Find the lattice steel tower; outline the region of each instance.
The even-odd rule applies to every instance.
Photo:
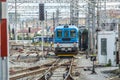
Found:
[[[77,0],[71,0],[70,5],[70,24],[74,24],[74,25],[78,26],[79,13],[78,7],[79,5],[78,6],[79,1]]]

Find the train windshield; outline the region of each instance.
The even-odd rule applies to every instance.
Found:
[[[60,38],[62,37],[62,30],[57,30],[57,37]]]
[[[64,32],[64,37],[69,37],[69,32],[70,31],[66,30]]]
[[[70,37],[76,37],[76,31],[74,30],[70,30]]]

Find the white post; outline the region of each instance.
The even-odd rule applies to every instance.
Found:
[[[44,39],[43,41],[44,33],[44,21],[41,21],[42,32],[41,30],[42,36],[41,34],[42,38],[42,46],[41,44],[42,48],[42,57],[44,58],[43,45]]]
[[[15,0],[15,23],[14,28],[15,32],[14,36],[15,34],[15,41],[17,44],[17,0]]]
[[[22,30],[22,40],[24,46],[24,23],[23,22],[25,21],[22,21],[22,26],[21,24]]]
[[[2,62],[1,55],[1,27],[2,15],[2,2],[0,0],[0,80],[2,80],[2,65],[1,60]]]
[[[2,60],[0,56],[0,80],[2,80]],[[1,52],[0,52],[1,53]],[[0,54],[1,55],[1,54]]]
[[[9,76],[8,72],[9,74],[8,69],[8,61],[7,57],[2,57],[2,65],[1,63],[2,67],[2,79],[0,80],[8,80],[8,74]]]
[[[8,51],[9,48],[8,43],[9,45],[8,41],[9,43],[8,38],[8,21],[7,20],[8,16],[7,12],[8,13],[7,9],[8,7],[7,0],[4,0],[0,1],[0,14],[1,12],[0,17],[0,80],[9,80],[9,72],[8,68],[9,70],[8,65],[8,55],[9,49]]]

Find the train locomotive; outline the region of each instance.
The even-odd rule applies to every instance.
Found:
[[[54,51],[55,55],[60,56],[72,56],[77,55],[77,54],[79,50],[79,29],[74,25],[62,25],[55,27],[54,32]]]

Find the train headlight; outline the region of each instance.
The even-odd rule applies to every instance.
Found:
[[[73,45],[75,46],[73,47],[76,47],[77,43],[75,41]]]
[[[59,43],[57,43],[57,47],[59,47]]]

